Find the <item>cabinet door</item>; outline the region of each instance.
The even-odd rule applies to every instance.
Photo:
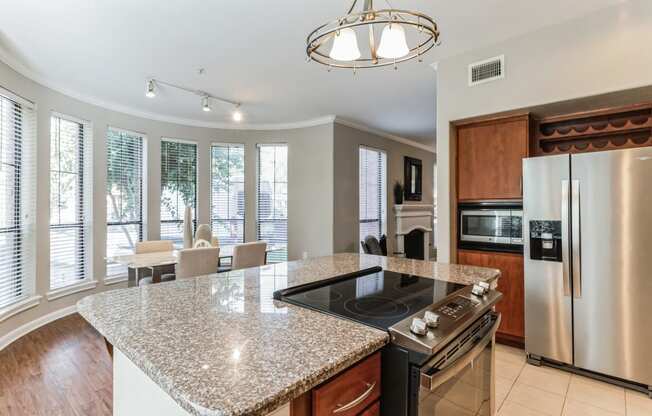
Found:
[[[527,157],[529,124],[527,116],[507,121],[486,122],[479,124],[473,124],[458,127],[457,151],[458,195],[458,200],[509,199],[522,199],[522,159]]]
[[[496,310],[502,314],[502,321],[498,333],[514,343],[521,344],[524,339],[524,262],[523,255],[514,253],[506,253],[458,250],[458,263],[468,265],[499,269],[501,273],[497,289],[503,294],[503,298],[496,306]]]

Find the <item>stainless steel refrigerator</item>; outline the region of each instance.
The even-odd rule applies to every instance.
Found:
[[[524,176],[525,335],[526,351],[534,362],[542,359],[641,384],[651,392],[652,378],[652,147],[579,154],[538,157],[524,160],[523,172]]]

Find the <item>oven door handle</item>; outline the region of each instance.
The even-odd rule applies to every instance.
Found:
[[[499,314],[490,331],[469,351],[461,357],[455,360],[453,364],[436,373],[431,375],[421,371],[420,378],[420,386],[430,391],[434,391],[438,387],[455,376],[464,368],[476,359],[485,349],[488,344],[492,341],[501,321],[501,315]]]

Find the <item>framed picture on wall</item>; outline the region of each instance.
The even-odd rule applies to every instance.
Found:
[[[404,159],[404,196],[406,201],[421,201],[422,197],[422,162],[421,160],[405,156]]]

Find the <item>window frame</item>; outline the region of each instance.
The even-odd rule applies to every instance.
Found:
[[[255,226],[256,240],[261,241],[261,222],[271,223],[285,220],[286,238],[284,242],[280,244],[285,244],[284,257],[280,262],[288,261],[289,235],[289,207],[286,208],[286,217],[284,218],[261,221],[260,216],[260,189],[261,167],[261,155],[260,150],[264,147],[285,147],[287,156],[286,159],[286,182],[276,182],[275,177],[273,183],[273,184],[282,183],[286,183],[286,205],[289,201],[289,158],[290,150],[287,142],[268,142],[264,143],[256,143],[256,180],[255,184],[256,188],[256,209]],[[267,255],[267,259],[274,259],[276,253],[270,251]],[[272,242],[269,244],[279,244],[279,243]]]
[[[379,222],[378,235],[379,240],[382,235],[387,235],[388,223],[387,213],[388,211],[388,195],[387,191],[388,175],[388,152],[382,149],[365,145],[359,145],[358,148],[358,210],[358,230],[357,237],[360,241],[364,241],[365,236],[361,235],[361,224],[368,223]],[[362,195],[360,194],[361,166],[361,150],[375,152],[382,156],[379,160],[379,165],[382,161],[385,165],[379,166],[379,172],[384,168],[379,177],[382,178],[378,187],[381,191],[378,200],[379,214],[379,218],[363,220],[360,210],[362,203]]]
[[[163,180],[162,176],[163,162],[162,158],[163,156],[162,148],[164,142],[169,142],[192,145],[195,146],[194,165],[194,194],[193,199],[194,203],[192,215],[193,214],[192,222],[193,224],[193,235],[197,228],[198,214],[198,176],[199,143],[196,141],[185,139],[181,139],[169,137],[162,137],[160,141],[159,147],[161,151],[159,156],[160,168],[159,170],[161,174],[160,181],[160,194],[162,197],[163,187]],[[159,212],[159,233],[162,231],[163,224],[176,224],[183,225],[183,212],[179,212],[180,219],[176,220],[163,220],[161,215],[162,211],[162,206]],[[183,243],[183,230],[181,230],[180,238]],[[159,234],[160,240],[164,238]]]
[[[141,176],[139,186],[140,203],[139,206],[139,220],[135,221],[109,221],[109,209],[107,206],[105,244],[105,253],[108,258],[108,231],[109,227],[130,225],[138,225],[138,241],[143,241],[147,233],[146,227],[147,197],[146,193],[147,169],[147,134],[109,125],[106,130],[105,139],[105,152],[107,176],[108,183],[108,136],[111,131],[123,135],[138,137],[141,142],[140,154]],[[128,274],[108,274],[108,262],[105,260],[105,276],[104,281],[108,284],[117,283],[126,280]],[[107,195],[105,187],[105,199]]]
[[[52,258],[49,263],[49,280],[47,296],[50,301],[65,295],[78,292],[77,288],[84,290],[96,287],[92,275],[93,266],[92,255],[92,237],[89,225],[92,215],[93,180],[92,169],[92,147],[93,125],[90,121],[56,111],[50,111],[50,153],[48,157],[48,186],[50,186],[53,174],[51,153],[52,140],[53,118],[77,124],[81,127],[78,146],[78,187],[79,201],[76,201],[78,221],[74,223],[58,224],[51,224],[51,188],[49,198],[49,217],[48,231],[49,235],[48,242],[50,256],[52,256],[52,230],[77,229],[79,245],[78,249],[83,253],[83,257],[77,253],[78,258],[82,259],[79,265],[76,274],[79,278],[68,281],[63,285],[52,286],[53,281]],[[59,165],[58,174],[62,173]]]
[[[242,180],[243,188],[243,214],[242,219],[236,218],[228,218],[222,220],[231,221],[242,221],[242,240],[237,244],[246,242],[246,209],[247,205],[246,196],[246,146],[244,143],[234,142],[213,142],[210,146],[210,196],[209,207],[210,211],[209,218],[211,227],[213,230],[213,234],[219,239],[219,237],[214,229],[213,224],[217,219],[213,218],[213,178],[214,180],[213,171],[213,148],[218,147],[225,147],[230,150],[233,147],[242,149],[243,157],[243,182]],[[231,182],[229,178],[229,190]],[[222,240],[218,242],[222,245]]]

